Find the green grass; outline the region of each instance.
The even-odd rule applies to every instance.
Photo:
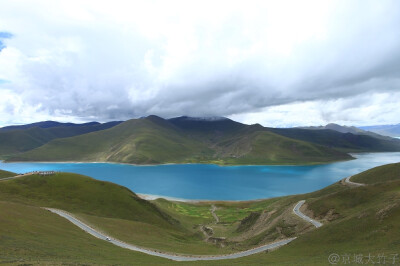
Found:
[[[356,182],[368,184],[370,184],[395,180],[400,180],[400,163],[396,163],[394,164],[390,164],[376,167],[368,170],[359,174],[355,175],[351,178],[351,181]]]
[[[164,199],[158,199],[153,202],[161,208],[166,212],[171,213],[185,219],[189,219],[191,223],[196,224],[204,223],[208,223],[214,220],[214,219],[210,211],[211,206],[209,204],[199,203],[201,204],[196,204],[181,202],[176,202],[168,201]]]
[[[0,171],[0,179],[2,178],[11,177],[16,175],[17,174],[12,172],[1,170]]]
[[[96,238],[88,234],[65,219],[54,214],[37,207],[16,203],[0,201],[0,264],[31,265],[108,265],[112,264],[127,265],[177,265],[171,261],[151,256],[121,248]]]
[[[0,185],[0,200],[5,200],[19,202],[44,207],[52,207],[62,209],[67,211],[112,218],[119,218],[150,223],[170,227],[176,222],[162,212],[155,206],[147,201],[141,199],[128,189],[124,187],[108,182],[99,181],[85,176],[69,173],[58,173],[51,176],[43,176],[35,175],[23,177],[12,180],[2,181]]]
[[[49,176],[32,175],[12,180],[2,181],[0,185],[0,200],[9,201],[43,207],[52,207],[68,211],[84,219],[90,224],[111,235],[130,243],[145,247],[180,253],[189,253],[194,250],[199,254],[212,254],[229,252],[229,249],[219,250],[216,246],[203,241],[203,236],[197,228],[192,227],[197,224],[189,218],[202,219],[210,219],[211,215],[207,207],[199,208],[190,204],[175,206],[175,211],[182,214],[173,217],[148,201],[139,198],[132,192],[126,188],[109,182],[98,181],[82,175],[67,173],[59,173]],[[181,221],[175,218],[183,219]]]

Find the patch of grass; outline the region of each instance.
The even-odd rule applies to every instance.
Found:
[[[351,181],[356,182],[367,184],[370,184],[395,180],[400,180],[400,163],[393,163],[395,164],[390,164],[376,167],[368,170],[356,175],[352,176]]]
[[[168,201],[164,199],[158,199],[152,202],[165,212],[178,219],[190,227],[192,227],[197,224],[208,224],[214,220],[210,211],[211,205],[206,203],[200,203],[196,204],[183,202],[178,202]]]
[[[0,170],[0,180],[1,178],[12,177],[16,175],[16,173],[15,173],[3,170]]]
[[[261,213],[259,212],[251,212],[249,216],[245,217],[240,223],[236,231],[238,232],[242,232],[247,230],[253,225],[254,225],[257,220],[260,216]]]

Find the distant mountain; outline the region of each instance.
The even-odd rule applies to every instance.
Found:
[[[377,138],[381,139],[390,140],[391,138],[387,136],[383,136],[379,134],[369,131],[365,130],[352,126],[344,126],[333,123],[328,124],[324,126],[310,127],[300,127],[298,128],[306,129],[319,130],[324,129],[328,129],[343,133],[351,133],[357,135],[366,135]]]
[[[216,119],[208,120],[183,117],[167,120],[155,116],[139,119],[132,119],[109,129],[73,137],[54,140],[40,147],[9,159],[11,161],[102,161],[144,164],[175,163],[205,163],[228,164],[292,164],[317,163],[351,159],[352,157],[342,152],[327,147],[285,137],[266,130],[260,125],[249,126],[227,119]]]
[[[97,122],[91,122],[79,124],[73,123],[64,123],[53,121],[41,121],[43,122],[38,122],[29,124],[21,125],[16,125],[8,126],[0,128],[0,131],[6,131],[20,129],[26,129],[38,127],[40,128],[44,128],[65,127],[81,127],[92,126],[101,125],[101,123]],[[112,125],[116,125],[122,122],[123,121],[112,121],[104,124]]]
[[[267,128],[260,125],[247,125],[225,118],[196,118],[184,116],[170,119],[164,119],[157,116],[150,116],[143,118],[130,120],[108,128],[83,133],[80,127],[33,128],[44,132],[36,132],[34,136],[40,143],[35,144],[33,148],[27,149],[28,144],[24,146],[26,152],[9,156],[9,161],[101,161],[143,164],[178,163],[250,164],[303,164],[328,162],[351,159],[350,152],[400,151],[400,140],[381,136],[369,132],[365,133],[361,130],[333,125],[326,126],[335,129]],[[79,134],[62,135],[60,128],[66,128],[67,133],[79,128]],[[57,132],[56,137],[46,135],[54,132]],[[11,142],[15,146],[20,142]],[[103,126],[94,125],[89,128]]]
[[[30,150],[39,147],[48,142],[55,139],[60,138],[70,137],[110,128],[122,122],[116,121],[102,124],[95,122],[87,123],[83,124],[61,123],[50,121],[18,126],[12,126],[0,129],[0,156],[11,155]]]
[[[268,128],[271,132],[291,138],[305,141],[347,152],[372,152],[395,151],[400,151],[400,140],[392,138],[388,138],[376,137],[369,135],[346,133],[342,133],[334,130],[328,129],[314,130],[298,128]]]
[[[392,137],[400,137],[400,124],[395,124],[397,125],[386,125],[370,126],[358,127],[361,129],[366,130],[379,134]]]

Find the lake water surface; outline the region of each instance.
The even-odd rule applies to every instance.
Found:
[[[356,160],[321,165],[305,166],[224,166],[193,164],[173,165],[141,166],[107,163],[6,163],[0,162],[0,169],[21,173],[39,170],[50,170],[72,172],[87,175],[99,180],[110,181],[127,187],[136,193],[156,195],[187,199],[234,200],[245,200],[267,198],[292,194],[304,193],[314,191],[329,185],[343,178],[363,171],[373,167],[389,163],[400,162],[400,152],[394,153],[381,153],[353,154]]]

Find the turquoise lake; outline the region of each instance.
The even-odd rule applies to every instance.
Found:
[[[310,192],[320,189],[350,175],[358,173],[373,167],[389,163],[400,162],[400,152],[394,153],[381,153],[353,154],[356,160],[319,165],[307,166],[225,166],[194,164],[146,166],[138,166],[122,164],[104,163],[6,163],[0,162],[0,169],[21,173],[39,170],[50,170],[72,172],[87,175],[99,180],[110,181],[127,187],[137,193],[164,196],[185,199],[236,200],[247,200],[273,197]]]

